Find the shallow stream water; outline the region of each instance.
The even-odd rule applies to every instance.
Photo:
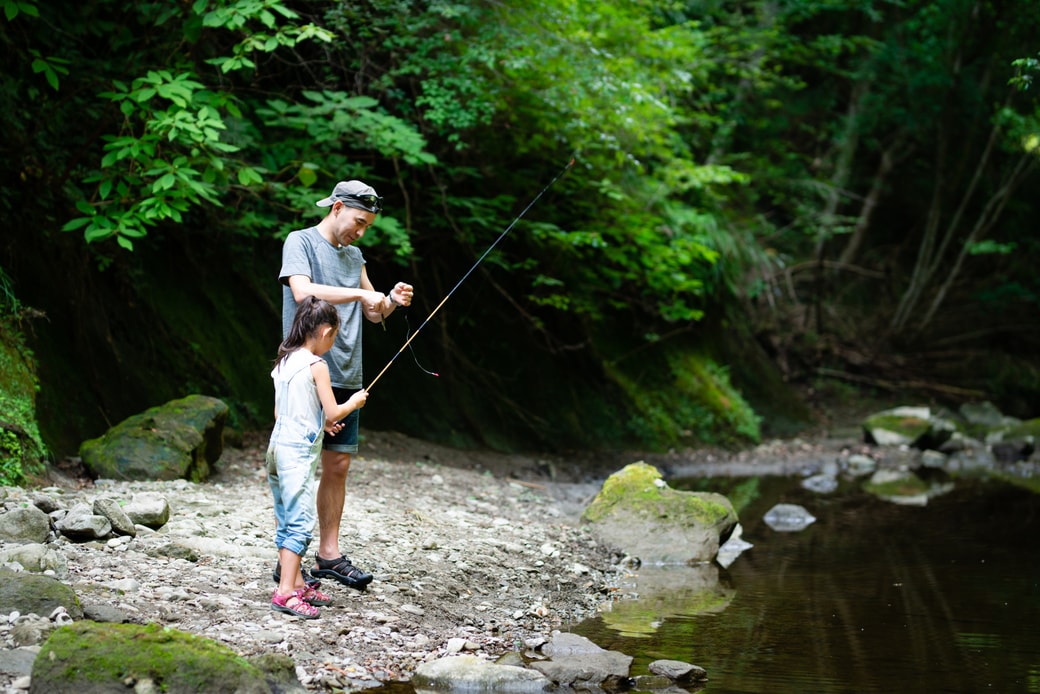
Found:
[[[699,566],[643,567],[632,571],[622,584],[619,599],[595,617],[569,628],[600,646],[633,656],[632,676],[645,675],[652,660],[671,659],[697,664],[708,672],[708,681],[689,690],[708,693],[917,694],[1040,693],[1040,496],[1004,483],[958,480],[951,491],[920,506],[899,505],[869,496],[848,480],[830,494],[811,493],[800,486],[801,478],[775,476],[752,478],[708,478],[668,481],[673,488],[721,492],[737,507],[745,541],[753,544],[726,569],[714,563]],[[776,503],[801,504],[817,520],[799,532],[775,532],[762,519]],[[372,690],[397,694],[415,691],[403,683]]]
[[[810,692],[826,694],[861,692],[1040,693],[1040,496],[999,482],[958,481],[953,490],[922,507],[898,505],[868,496],[851,483],[826,496],[803,490],[795,477],[670,481],[672,487],[722,492],[738,504],[744,539],[754,545],[725,569],[714,567],[642,568],[631,575],[629,587],[639,597],[614,603],[612,609],[571,629],[602,646],[634,656],[632,675],[645,674],[650,661],[665,657],[705,667],[709,679],[699,691],[721,694],[744,692]],[[761,520],[775,503],[800,504],[818,519],[800,532],[776,532]]]

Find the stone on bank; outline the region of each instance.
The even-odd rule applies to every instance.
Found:
[[[199,395],[191,395],[147,410],[126,419],[110,429],[101,437],[85,441],[80,448],[80,455],[84,465],[93,477],[121,480],[164,480],[187,479],[194,482],[203,482],[210,476],[211,468],[220,457],[223,449],[223,427],[228,415],[228,406],[218,398]]]
[[[150,687],[152,691],[185,692],[304,692],[296,678],[292,661],[286,657],[253,661],[240,656],[221,644],[177,630],[156,625],[113,624],[82,621],[56,629],[42,645],[33,665],[30,691],[49,694],[80,694],[84,692],[132,691]]]

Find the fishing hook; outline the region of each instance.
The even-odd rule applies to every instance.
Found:
[[[365,390],[370,392],[372,388],[400,355],[411,343],[415,338],[452,295],[484,260],[488,255],[511,230],[515,225],[526,213],[559,178],[571,168],[575,162],[573,156],[568,162],[510,223],[501,233],[498,237],[485,251],[456,284],[445,296],[418,328],[410,336],[402,346],[377,375]]]

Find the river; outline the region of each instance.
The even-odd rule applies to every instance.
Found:
[[[604,647],[635,656],[632,675],[645,674],[648,663],[660,657],[690,662],[707,669],[709,680],[700,691],[716,694],[793,692],[827,694],[858,692],[1040,693],[1040,496],[1004,483],[958,480],[953,489],[922,507],[899,505],[869,496],[849,482],[831,494],[809,493],[794,476],[766,478],[671,480],[673,487],[717,491],[747,502],[739,511],[745,540],[753,544],[726,569],[715,567],[641,568],[630,577],[633,598],[614,603],[612,609],[571,629]],[[775,532],[761,519],[775,503],[802,504],[817,520],[799,532]]]

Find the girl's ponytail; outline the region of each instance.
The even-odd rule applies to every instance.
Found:
[[[322,325],[328,324],[335,330],[339,325],[339,318],[337,310],[331,303],[313,296],[309,296],[298,303],[293,322],[288,334],[279,347],[276,363],[282,360],[291,353],[305,344],[306,340],[317,332]]]

